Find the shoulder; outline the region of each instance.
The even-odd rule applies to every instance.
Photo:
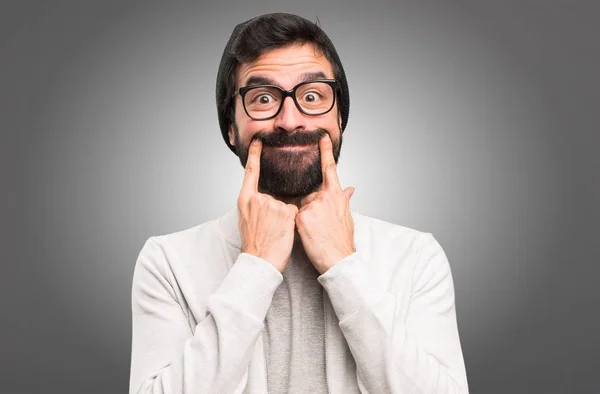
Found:
[[[136,260],[136,271],[149,271],[161,276],[170,277],[191,269],[212,269],[206,266],[209,261],[220,267],[224,263],[223,258],[215,257],[236,252],[229,233],[223,226],[224,216],[211,220],[180,230],[168,233],[150,236],[145,241]]]
[[[216,220],[211,220],[188,228],[169,233],[154,235],[147,238],[142,248],[141,252],[156,253],[160,252],[167,254],[173,251],[178,251],[178,253],[188,253],[194,249],[198,243],[209,238],[213,238],[218,237],[219,233],[214,230],[218,230],[216,224]]]
[[[214,219],[188,228],[173,232],[160,235],[151,236],[147,241],[155,243],[167,251],[172,250],[176,250],[183,254],[193,252],[199,245],[219,239],[223,238],[222,234],[218,225],[218,219]]]
[[[391,270],[396,271],[399,266],[409,269],[414,277],[424,279],[428,278],[434,272],[441,273],[449,271],[449,263],[442,247],[432,233],[412,228],[380,219],[367,216],[353,211],[352,213],[355,223],[355,239],[357,250],[360,248],[364,257],[368,259],[381,262]]]
[[[404,248],[409,246],[417,251],[438,246],[439,244],[431,232],[424,231],[412,228],[377,218],[371,217],[353,210],[352,215],[354,219],[357,242],[369,245],[374,245],[378,247],[387,246],[391,244],[400,245]]]

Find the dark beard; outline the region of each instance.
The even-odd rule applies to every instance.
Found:
[[[252,138],[262,140],[263,146],[260,162],[259,190],[270,195],[281,197],[299,197],[307,195],[317,190],[323,182],[321,166],[321,156],[319,146],[319,139],[328,132],[322,129],[317,129],[313,131],[298,131],[290,133],[284,130],[279,130],[271,132],[257,132]],[[245,167],[248,156],[249,143],[246,145],[242,144],[237,127],[234,124],[235,149],[241,163]],[[298,151],[286,151],[269,149],[269,153],[265,154],[265,148],[270,147],[291,146],[296,145],[311,145],[315,147]],[[333,141],[333,152],[336,164],[341,151],[342,137],[341,132],[339,140]]]

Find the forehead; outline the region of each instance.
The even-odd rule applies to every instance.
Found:
[[[299,82],[302,75],[309,73],[321,72],[329,78],[334,78],[332,65],[326,57],[312,44],[295,44],[286,47],[274,49],[264,53],[258,58],[255,61],[239,65],[236,71],[236,77],[238,86],[245,86],[246,82],[250,77],[261,76],[269,78],[276,81],[284,88],[290,88],[294,85]]]

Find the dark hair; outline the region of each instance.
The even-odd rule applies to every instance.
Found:
[[[331,41],[322,29],[316,24],[296,15],[281,13],[275,13],[258,16],[236,26],[225,48],[220,64],[217,77],[216,96],[219,121],[224,140],[230,149],[235,152],[228,138],[228,128],[234,120],[234,107],[232,98],[236,90],[236,69],[239,64],[252,62],[267,51],[295,44],[312,43],[320,53],[328,59],[332,66],[335,79],[339,81],[337,96],[338,108],[342,116],[342,131],[346,127],[349,110],[349,95],[346,78],[341,62]]]

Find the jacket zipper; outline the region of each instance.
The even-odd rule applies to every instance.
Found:
[[[325,377],[326,383],[327,393],[330,394],[329,381],[329,371],[327,363],[328,355],[328,343],[327,339],[328,331],[328,320],[326,300],[326,294],[324,288],[322,287],[324,318],[324,339],[325,371]]]
[[[268,367],[268,355],[266,347],[267,347],[267,342],[265,338],[266,326],[267,323],[265,318],[265,328],[264,328],[262,333],[263,345],[263,350],[265,362],[265,375],[266,393],[269,394],[269,388]]]

